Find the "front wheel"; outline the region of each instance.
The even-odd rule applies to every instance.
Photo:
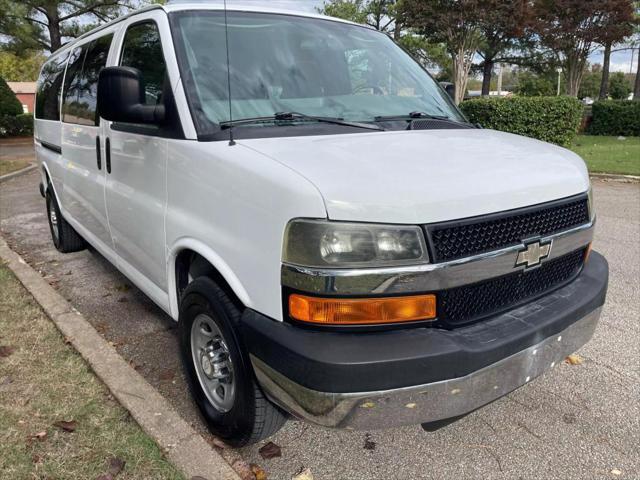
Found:
[[[86,249],[86,244],[84,240],[62,216],[56,197],[51,188],[47,188],[45,196],[48,221],[53,243],[57,250],[63,253],[68,253],[80,251]]]
[[[256,385],[248,356],[237,333],[241,313],[222,289],[208,277],[200,277],[192,282],[185,291],[180,306],[179,333],[183,363],[194,399],[212,432],[222,438],[234,447],[255,443],[277,432],[286,421],[285,415],[265,398],[260,388]]]

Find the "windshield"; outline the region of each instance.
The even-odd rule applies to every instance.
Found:
[[[413,112],[465,121],[443,90],[415,61],[384,34],[367,28],[326,20],[285,15],[228,11],[229,56],[231,89],[227,78],[227,60],[224,11],[186,11],[173,14],[172,25],[183,78],[193,113],[200,130],[211,131],[211,126],[230,121],[229,94],[231,90],[233,121],[269,117],[281,112],[299,112],[305,115],[357,122],[375,122],[377,117],[406,116]]]

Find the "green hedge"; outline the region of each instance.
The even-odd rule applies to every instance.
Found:
[[[23,109],[22,105],[8,85],[2,77],[0,77],[0,116],[15,116],[23,113]]]
[[[594,103],[592,107],[592,120],[587,133],[594,135],[623,136],[640,136],[640,101],[615,101],[607,100]]]
[[[583,106],[577,98],[563,96],[559,97],[523,97],[514,96],[505,98],[482,98],[465,101],[460,106],[471,122],[478,123],[485,128],[498,130],[526,136],[565,146],[569,145],[577,133],[583,114]]]
[[[0,116],[0,138],[22,136],[29,136],[33,135],[33,126],[34,122],[32,114],[23,114],[16,116]]]

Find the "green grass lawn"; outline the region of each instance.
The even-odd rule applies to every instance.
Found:
[[[617,174],[640,175],[640,137],[624,137],[624,139],[617,139],[619,137],[579,135],[574,141],[570,148],[582,157],[586,162],[590,171],[596,173],[608,173]]]
[[[165,460],[161,451],[151,438],[146,435],[123,407],[119,405],[75,350],[69,346],[53,324],[9,270],[0,263],[0,479],[94,479],[98,478],[180,480],[184,477]],[[59,421],[70,422],[62,428]]]

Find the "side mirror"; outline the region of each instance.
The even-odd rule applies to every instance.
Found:
[[[106,67],[100,71],[98,85],[98,112],[101,117],[107,120],[116,122],[140,124],[162,124],[165,119],[165,109],[163,105],[144,105],[145,95],[141,72],[137,69],[130,67]]]
[[[451,99],[455,100],[455,95],[456,91],[455,84],[451,83],[445,83],[447,84],[443,84],[443,86],[448,95],[452,98]]]

